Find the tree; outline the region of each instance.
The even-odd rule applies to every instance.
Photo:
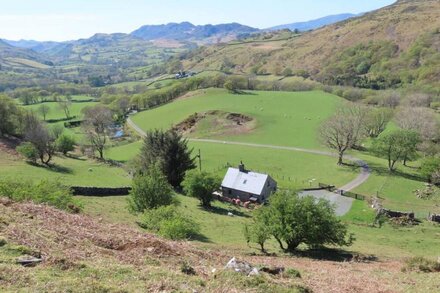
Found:
[[[398,129],[398,130],[383,134],[377,139],[373,142],[372,151],[374,153],[378,156],[384,158],[388,160],[388,167],[391,172],[395,171],[396,168],[395,164],[400,161],[405,161],[410,159],[416,155],[417,151],[417,145],[420,141],[419,135],[414,131]]]
[[[426,108],[408,107],[406,108],[401,108],[397,113],[395,118],[397,125],[401,128],[406,130],[410,130],[418,132],[423,140],[430,141],[434,141],[440,138],[440,125],[435,113],[431,110]]]
[[[38,113],[42,115],[43,116],[43,120],[46,121],[46,118],[48,114],[50,111],[50,107],[48,105],[44,104],[42,104],[38,109]]]
[[[322,246],[327,244],[345,246],[351,245],[354,239],[353,234],[348,234],[347,227],[343,222],[338,219],[334,212],[334,208],[328,201],[321,199],[317,201],[312,197],[301,197],[290,192],[285,191],[283,192],[278,192],[269,198],[269,204],[260,208],[255,215],[255,220],[258,225],[266,225],[269,234],[274,237],[284,251],[289,252],[295,251],[298,246],[303,243],[313,248]],[[264,242],[267,238],[267,232],[264,227],[257,227],[248,231],[250,234],[248,239],[257,242]]]
[[[268,221],[267,214],[269,213],[261,212],[261,210],[257,210],[254,215],[253,220],[251,224],[246,224],[244,228],[244,235],[247,243],[252,242],[260,245],[260,249],[262,253],[266,253],[265,245],[267,240],[271,239],[271,228],[267,225]]]
[[[428,157],[423,160],[421,166],[421,174],[430,182],[437,185],[440,184],[440,180],[437,179],[439,179],[438,174],[440,171],[440,157]]]
[[[365,131],[365,122],[366,112],[364,107],[353,104],[341,108],[331,117],[322,124],[319,131],[320,137],[324,144],[328,147],[337,151],[338,155],[338,165],[343,165],[343,157],[346,151],[352,148],[364,137]]]
[[[366,131],[368,135],[372,138],[375,138],[379,136],[386,128],[386,127],[391,120],[393,116],[393,112],[391,109],[387,108],[378,108],[372,110],[367,114],[365,124]]]
[[[83,109],[84,115],[84,121],[82,125],[83,130],[85,134],[87,141],[92,145],[93,149],[99,153],[99,158],[102,159],[104,158],[104,149],[106,145],[107,141],[107,137],[109,136],[110,132],[111,125],[113,124],[113,119],[112,112],[106,107],[102,105],[98,105],[96,106]]]
[[[55,152],[55,140],[53,136],[45,125],[32,113],[26,113],[24,120],[24,136],[25,140],[33,144],[38,152],[38,156],[40,160],[43,164],[48,165],[52,158]]]
[[[194,170],[187,173],[185,179],[183,183],[184,192],[189,196],[194,197],[200,200],[201,205],[206,208],[210,207],[211,202],[214,198],[213,193],[215,191],[219,188],[220,184],[220,180],[206,172],[201,172],[197,170]]]
[[[17,135],[20,131],[20,122],[23,116],[23,113],[16,103],[9,97],[4,95],[0,95],[0,136],[9,135]]]
[[[58,102],[58,107],[65,113],[66,119],[70,119],[71,118],[70,113],[71,103],[72,105],[71,101],[66,99],[67,100],[62,100]]]
[[[191,158],[192,150],[189,149],[187,140],[183,138],[180,134],[173,130],[167,131],[155,130],[147,132],[138,161],[138,171],[142,173],[146,169],[153,164],[159,163],[160,168],[167,178],[168,182],[175,188],[179,188],[187,171],[195,168],[194,158]]]
[[[69,152],[74,150],[75,143],[76,143],[74,138],[71,136],[65,134],[61,134],[56,140],[55,142],[57,151],[58,151],[64,154],[65,155]]]
[[[159,164],[153,164],[142,174],[137,175],[133,180],[132,189],[130,193],[129,204],[130,209],[135,212],[144,212],[145,210],[157,208],[161,206],[169,205],[173,202],[172,189],[163,173],[161,172]]]

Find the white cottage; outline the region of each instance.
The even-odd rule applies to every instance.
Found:
[[[272,193],[276,191],[277,187],[277,182],[268,175],[253,172],[246,170],[242,162],[238,168],[229,168],[222,182],[221,188],[223,196],[234,198],[238,198],[242,201],[252,201],[261,203],[266,201]]]

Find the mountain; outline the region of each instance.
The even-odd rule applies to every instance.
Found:
[[[211,46],[204,48],[183,61],[185,69],[198,71],[209,70],[226,70],[233,73],[280,74],[287,69],[297,75],[306,76],[331,84],[352,85],[375,88],[395,87],[405,84],[415,84],[419,86],[431,86],[440,89],[440,0],[400,0],[390,6],[350,19],[304,33],[297,37],[279,39],[271,38],[265,42],[260,40],[253,42],[247,41],[240,44],[236,42],[226,45]]]
[[[7,43],[6,41],[0,40],[0,64],[7,68],[19,68],[23,67],[28,68],[45,68],[50,65],[52,65],[50,61],[39,54],[29,49],[15,47]]]
[[[343,14],[332,15],[304,22],[299,22],[288,24],[281,25],[273,27],[266,29],[268,31],[273,31],[277,30],[288,29],[292,31],[296,30],[303,31],[313,30],[327,25],[342,21],[358,16],[359,15],[348,13]]]
[[[170,23],[163,25],[145,25],[134,31],[130,35],[146,40],[165,39],[170,39],[184,41],[182,40],[188,41],[212,39],[222,40],[225,39],[231,39],[241,34],[247,34],[260,31],[258,29],[236,23],[213,25],[209,24],[207,25],[194,25],[188,22],[184,22],[180,23]]]
[[[9,40],[5,40],[3,41],[15,47],[30,49],[36,52],[39,52],[47,50],[59,45],[64,42],[44,41],[43,42],[32,40],[21,40],[17,41]]]

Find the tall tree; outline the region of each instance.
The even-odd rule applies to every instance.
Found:
[[[50,111],[50,107],[47,105],[43,103],[41,106],[39,106],[38,110],[39,114],[43,116],[43,120],[46,121],[46,118],[48,114]]]
[[[66,99],[67,100],[62,100],[58,102],[58,106],[64,113],[66,117],[66,119],[70,119],[71,118],[70,113],[70,109],[72,104],[71,101]]]
[[[367,112],[364,106],[353,104],[348,104],[341,108],[331,117],[322,124],[319,131],[320,137],[323,143],[328,147],[337,151],[338,155],[338,165],[343,165],[343,157],[346,151],[356,146],[365,135],[365,128],[364,126]]]
[[[39,160],[44,164],[48,165],[52,158],[55,152],[56,148],[55,144],[55,140],[53,136],[46,126],[32,113],[26,113],[24,120],[24,136],[25,140],[33,144],[38,152]]]
[[[440,123],[435,114],[431,109],[424,108],[410,107],[402,108],[396,113],[395,119],[398,126],[403,129],[415,131],[420,134],[422,139],[428,141],[432,141],[440,139]]]
[[[17,135],[20,131],[20,122],[23,116],[23,113],[16,103],[9,97],[4,95],[0,95],[0,136],[9,135]]]
[[[82,125],[83,131],[85,132],[87,141],[92,145],[93,149],[99,153],[99,158],[102,159],[104,158],[104,149],[106,145],[112,124],[113,124],[113,116],[111,111],[106,107],[102,105],[98,105],[96,106],[83,109],[84,117],[84,121]]]
[[[398,129],[398,130],[383,134],[377,139],[373,142],[372,151],[380,157],[387,159],[388,163],[388,167],[391,172],[395,171],[397,162],[402,161],[408,160],[416,155],[417,151],[417,145],[420,141],[419,135],[416,131]]]
[[[389,108],[379,108],[369,111],[366,117],[365,126],[367,134],[369,137],[374,138],[378,137],[386,128],[386,127],[391,120],[393,116],[393,110]]]
[[[194,158],[191,158],[192,150],[188,148],[187,140],[182,137],[179,133],[173,130],[167,131],[155,130],[147,133],[138,160],[138,168],[141,173],[145,170],[152,164],[159,163],[163,172],[167,178],[168,182],[175,188],[179,188],[185,176],[185,172],[196,167],[194,162]]]

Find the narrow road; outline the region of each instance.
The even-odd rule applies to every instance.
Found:
[[[236,145],[250,147],[263,148],[292,151],[307,153],[328,156],[337,157],[337,154],[331,152],[325,151],[307,149],[303,148],[282,146],[261,144],[228,141],[209,139],[187,139],[190,141],[195,142],[212,143],[217,144]],[[346,191],[350,191],[354,189],[362,184],[367,181],[371,173],[371,169],[369,167],[367,163],[357,158],[350,156],[345,156],[345,158],[357,164],[361,167],[361,173],[354,180],[339,188]],[[134,129],[139,135],[143,137],[147,134],[133,122],[130,117],[127,120],[128,125]]]

